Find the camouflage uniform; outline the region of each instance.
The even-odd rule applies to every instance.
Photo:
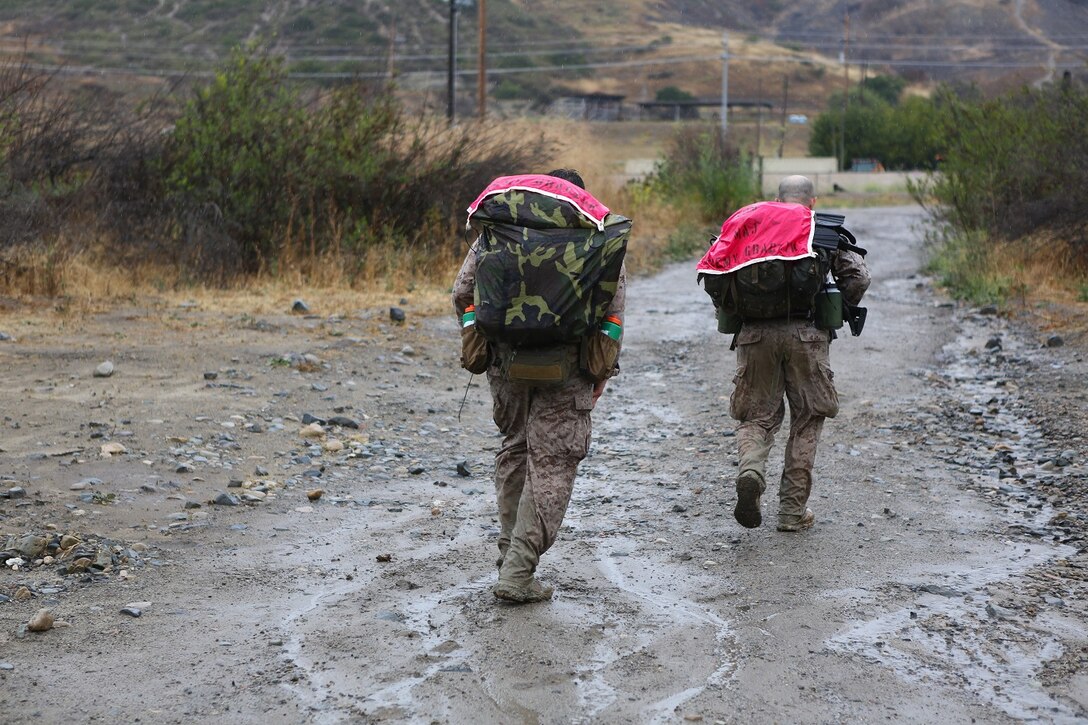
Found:
[[[541,386],[506,380],[500,372],[498,360],[494,360],[487,372],[493,400],[493,418],[504,438],[496,459],[496,488],[500,525],[500,581],[532,582],[539,558],[556,540],[573,488],[577,465],[587,455],[590,443],[594,382],[580,374],[559,386]],[[467,256],[454,283],[453,303],[459,319],[465,308],[472,303],[476,269],[475,244]],[[607,313],[622,319],[625,305],[625,270],[621,268],[617,288]],[[578,354],[576,345],[571,348],[571,354]]]
[[[736,338],[737,366],[730,406],[731,415],[738,421],[739,479],[749,472],[758,475],[760,495],[765,491],[765,464],[775,436],[782,424],[785,412],[784,394],[790,410],[790,426],[779,490],[779,527],[796,527],[804,515],[812,484],[812,471],[818,441],[825,419],[838,413],[838,399],[829,360],[830,332],[817,329],[811,319],[746,320]],[[850,251],[839,251],[832,256],[832,272],[845,301],[857,306],[870,283],[870,275],[862,257]]]

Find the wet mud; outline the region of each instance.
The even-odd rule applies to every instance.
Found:
[[[1055,438],[1018,386],[1018,370],[1082,364],[1076,351],[1042,349],[1030,332],[991,315],[949,304],[920,272],[922,215],[912,208],[847,211],[848,225],[869,250],[874,279],[865,334],[831,345],[842,412],[824,428],[811,502],[818,523],[805,533],[742,529],[732,518],[737,445],[728,409],[735,359],[689,264],[631,283],[622,367],[593,414],[593,449],[581,467],[564,527],[538,573],[557,588],[553,602],[515,607],[493,599],[497,529],[489,463],[498,445],[486,386],[474,379],[459,417],[466,376],[457,366],[457,329],[452,319],[428,318],[390,327],[361,314],[333,322],[274,320],[275,333],[225,328],[190,358],[171,354],[176,338],[132,352],[156,368],[101,407],[78,388],[67,395],[79,418],[131,419],[133,459],[58,466],[63,457],[37,458],[31,437],[4,441],[4,484],[25,486],[33,506],[0,501],[0,533],[78,527],[149,545],[148,562],[123,582],[109,570],[81,584],[41,566],[0,574],[0,593],[25,584],[33,598],[0,602],[0,699],[11,723],[88,719],[127,721],[511,723],[877,721],[1082,722],[1088,715],[1083,658],[1088,641],[1083,551],[1076,496],[1058,494],[1084,478],[1083,442]],[[231,443],[184,475],[171,472],[170,435],[203,436],[194,451],[212,448],[208,426],[231,418],[263,425],[259,435],[233,429]],[[236,509],[204,505],[198,518],[168,519],[186,499],[207,501],[232,477],[252,479],[255,466],[265,467],[274,496]],[[43,338],[6,351],[5,385],[10,405],[27,405],[29,370],[69,341]],[[361,423],[347,449],[334,453],[301,442],[302,414],[331,415],[335,407]],[[91,471],[119,498],[73,520],[71,483]],[[207,388],[190,367],[209,357],[231,361],[236,388]],[[270,355],[307,348],[323,363],[304,373],[266,364]],[[37,635],[18,628],[42,605],[71,625]],[[57,360],[36,374],[49,387],[94,358]],[[45,409],[22,419],[41,441],[63,438]],[[178,484],[174,497],[133,493],[150,474]],[[154,602],[140,619],[121,617],[117,609],[136,599]],[[769,482],[781,471],[783,433],[767,468]],[[773,520],[777,501],[765,495],[764,521]],[[304,493],[317,485],[326,493],[311,503]]]

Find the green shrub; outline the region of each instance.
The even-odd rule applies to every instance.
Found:
[[[302,250],[311,261],[330,250],[354,255],[372,242],[398,240],[410,245],[445,234],[471,196],[495,176],[525,169],[535,152],[546,158],[551,149],[533,146],[533,139],[502,136],[493,129],[476,124],[447,129],[444,121],[407,118],[389,92],[352,86],[338,87],[312,107],[304,103],[299,90],[287,83],[282,61],[251,49],[235,52],[226,67],[190,100],[177,122],[163,172],[172,202],[197,228],[196,237],[204,238],[209,225],[218,227],[237,247],[238,262],[244,272],[273,271],[289,245],[294,259]]]
[[[993,256],[994,239],[982,232],[959,233],[946,228],[930,237],[927,268],[954,297],[975,304],[995,304],[1004,302],[1013,290],[1012,280],[1001,272],[994,263]]]
[[[664,158],[649,182],[659,193],[686,207],[691,206],[702,222],[720,222],[738,208],[759,198],[758,180],[749,158],[725,139],[719,127],[687,125],[679,130],[670,141]]]

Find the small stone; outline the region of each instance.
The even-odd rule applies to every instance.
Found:
[[[195,501],[186,500],[184,504],[184,509],[197,509],[201,508],[201,504]]]
[[[125,446],[118,442],[109,442],[102,445],[100,449],[102,458],[110,458],[114,455],[124,454],[128,451]]]
[[[310,425],[316,423],[319,425],[324,425],[326,421],[315,416],[309,413],[303,413],[301,420],[302,425]]]
[[[457,474],[463,477],[468,477],[472,475],[471,471],[468,467],[467,462],[460,462],[456,464],[456,470]]]
[[[66,550],[83,542],[77,537],[70,535],[63,535],[60,540],[60,546],[62,550]]]
[[[17,551],[23,556],[29,559],[35,559],[42,555],[45,551],[49,541],[44,537],[31,535],[26,536],[19,540],[17,547]]]
[[[178,473],[190,473],[194,472],[194,468],[191,464],[187,463],[181,463],[176,467],[175,472]]]
[[[314,422],[307,425],[302,428],[298,434],[303,438],[319,438],[324,437],[325,431],[319,423]]]
[[[398,307],[391,307],[389,310],[389,314],[391,321],[398,323],[403,323],[406,319],[406,314],[404,310]]]
[[[207,371],[203,373],[203,379],[210,381],[216,380],[218,376],[218,372],[214,371]]]
[[[329,439],[322,444],[323,449],[328,452],[338,452],[344,450],[344,445],[339,439]]]
[[[111,377],[114,372],[114,364],[110,361],[107,360],[97,366],[93,374],[94,377],[103,378]]]
[[[352,419],[344,416],[333,416],[327,422],[332,425],[353,429],[359,429],[359,423]]]
[[[323,489],[313,489],[306,492],[307,499],[313,502],[318,500],[322,497],[324,493]]]
[[[129,605],[121,609],[120,613],[134,618],[138,618],[142,616],[142,611],[140,608]]]
[[[391,562],[393,558],[391,554],[385,553],[387,554],[380,554],[376,556],[376,562],[386,563]]]
[[[1059,335],[1050,335],[1046,341],[1045,346],[1049,348],[1055,348],[1064,346],[1064,339]]]
[[[988,339],[985,345],[986,350],[990,350],[1002,347],[1001,339],[998,337],[993,337]]]
[[[16,341],[10,334],[0,331],[0,342]]]
[[[401,355],[408,357],[412,357],[416,354],[414,348],[409,345],[404,345],[401,350]]]
[[[12,596],[13,600],[20,602],[27,601],[32,598],[33,594],[27,587],[21,586],[16,590]]]
[[[26,490],[22,487],[16,486],[8,489],[7,494],[7,498],[13,499],[22,498],[26,496]]]
[[[996,305],[985,305],[979,309],[979,314],[984,315],[995,315],[998,313],[998,309]]]
[[[10,671],[14,670],[14,665],[10,663],[0,661],[0,671]]]
[[[310,312],[309,306],[301,299],[297,299],[292,302],[291,311],[298,314],[305,314]]]
[[[238,506],[241,502],[239,498],[231,494],[224,492],[220,492],[211,503],[216,505],[229,506]]]
[[[47,631],[53,627],[55,620],[50,610],[43,608],[33,615],[27,624],[27,630],[34,632],[42,632]]]
[[[409,474],[414,475],[419,475],[425,472],[427,470],[421,466],[413,466],[408,469]]]

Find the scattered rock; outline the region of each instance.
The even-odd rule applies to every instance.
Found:
[[[310,425],[315,423],[322,426],[326,424],[326,420],[316,417],[309,413],[303,413],[301,420],[302,425]]]
[[[376,556],[376,562],[386,563],[391,562],[393,558],[391,554],[385,553],[387,554],[380,554]]]
[[[322,444],[323,449],[328,452],[338,452],[343,450],[345,446],[339,439],[329,439]]]
[[[322,438],[325,434],[323,427],[318,423],[315,422],[305,426],[300,430],[299,435],[303,438]]]
[[[28,631],[37,632],[43,632],[52,629],[54,624],[54,617],[50,610],[43,608],[33,615],[26,626]]]
[[[305,314],[310,312],[309,306],[301,299],[297,299],[292,302],[291,311],[295,313],[301,314]]]
[[[0,342],[15,341],[15,338],[8,334],[0,331]]]
[[[102,445],[100,449],[102,458],[110,458],[114,455],[117,455],[127,453],[127,448],[122,444],[118,442],[109,442]]]
[[[406,319],[406,314],[404,310],[398,307],[391,307],[389,310],[389,314],[391,321],[398,323],[403,323]]]
[[[190,473],[194,472],[194,468],[191,464],[187,463],[180,463],[175,469],[175,473]]]
[[[142,616],[142,611],[140,608],[136,607],[130,605],[125,607],[120,610],[120,613],[134,618],[138,618]]]
[[[16,590],[12,596],[13,600],[20,602],[27,601],[32,598],[33,594],[27,587],[21,586]]]
[[[103,378],[107,378],[112,376],[114,372],[114,364],[110,361],[107,360],[97,366],[93,374],[94,377]]]
[[[1049,348],[1055,348],[1064,346],[1065,343],[1063,338],[1059,335],[1050,335],[1045,342],[1045,346]]]
[[[408,469],[409,474],[414,475],[419,475],[425,472],[426,470],[424,467],[416,465],[418,466],[413,466]]]
[[[218,372],[214,371],[207,371],[203,373],[204,379],[209,381],[216,380],[218,376]]]
[[[357,429],[360,427],[358,422],[350,418],[343,416],[333,416],[328,421],[329,424],[352,429]]]
[[[469,477],[472,475],[471,471],[468,467],[467,462],[462,461],[456,464],[456,470],[457,474],[463,477]]]
[[[45,537],[30,535],[20,539],[17,545],[17,550],[20,554],[28,559],[34,559],[40,557],[45,551],[49,541]]]
[[[229,493],[221,492],[213,499],[212,503],[216,505],[229,506],[237,506],[241,504],[241,502],[239,498]]]
[[[11,499],[15,499],[22,498],[26,496],[26,490],[22,487],[16,486],[10,488],[5,492],[7,498]]]
[[[318,500],[322,497],[324,493],[324,489],[313,489],[306,492],[307,499],[313,502]]]

